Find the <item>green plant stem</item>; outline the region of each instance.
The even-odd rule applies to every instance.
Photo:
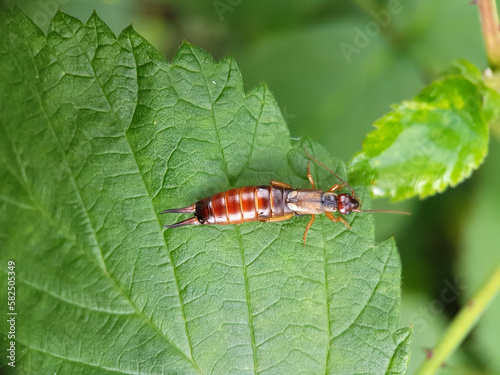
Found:
[[[494,71],[500,70],[500,38],[499,21],[496,0],[477,0],[485,43],[486,51],[490,67]]]
[[[430,356],[425,361],[417,372],[418,375],[434,374],[442,365],[447,358],[462,342],[484,312],[489,304],[494,298],[500,287],[500,265],[490,278],[459,312],[452,322],[445,335],[438,344]]]

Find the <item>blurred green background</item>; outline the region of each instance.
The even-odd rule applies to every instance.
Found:
[[[48,30],[51,17],[59,9],[86,22],[94,9],[116,34],[131,24],[170,60],[183,40],[202,47],[216,58],[232,55],[240,67],[247,90],[265,81],[274,94],[293,137],[307,136],[322,144],[333,154],[347,162],[360,148],[365,135],[372,130],[372,122],[390,110],[390,105],[413,97],[456,59],[467,59],[483,70],[487,66],[477,8],[470,0],[402,0],[376,1],[364,0],[340,1],[312,0],[308,1],[222,0],[199,1],[79,0],[6,0],[7,5],[18,4],[44,31]],[[499,189],[500,139],[492,135],[489,155],[482,167],[468,180],[442,194],[422,201],[414,200],[395,205],[385,201],[372,203],[375,208],[404,209],[414,212],[410,218],[391,215],[377,215],[376,236],[378,240],[395,236],[403,263],[403,300],[401,326],[414,324],[415,338],[409,373],[413,373],[426,355],[426,350],[433,347],[458,309],[500,263],[500,206]],[[496,300],[460,350],[453,355],[441,374],[471,374],[500,373],[500,301]]]

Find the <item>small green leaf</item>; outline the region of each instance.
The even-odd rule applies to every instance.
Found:
[[[477,68],[466,62],[460,62],[442,78],[434,82],[422,91],[416,98],[393,107],[393,111],[376,121],[374,125],[377,129],[368,135],[363,144],[363,150],[352,158],[350,178],[352,182],[370,186],[373,196],[386,196],[396,200],[406,199],[417,195],[422,198],[442,191],[449,186],[454,186],[470,175],[482,162],[487,153],[489,135],[488,130],[488,123],[494,116],[494,109],[498,100],[498,94],[486,87]]]
[[[315,144],[304,140],[292,142],[275,100],[265,84],[245,94],[239,70],[231,57],[215,63],[205,51],[184,43],[170,64],[145,40],[130,27],[116,37],[94,13],[86,24],[58,12],[46,37],[20,12],[1,9],[0,80],[0,266],[0,301],[6,301],[6,266],[9,259],[16,262],[17,360],[16,373],[112,374],[341,373],[403,374],[407,368],[412,334],[409,328],[398,329],[401,267],[394,241],[374,243],[372,217],[368,214],[354,214],[346,217],[353,230],[319,216],[309,232],[307,247],[302,247],[302,235],[309,217],[297,217],[285,222],[164,229],[163,224],[178,221],[182,215],[159,215],[163,209],[184,206],[215,193],[237,186],[264,184],[275,178],[298,187],[308,187],[303,146],[345,178],[345,167]],[[318,186],[325,189],[338,181],[321,168],[312,167]],[[5,336],[8,328],[4,319],[0,331]],[[9,368],[2,354],[0,367]],[[0,304],[3,317],[6,303]]]

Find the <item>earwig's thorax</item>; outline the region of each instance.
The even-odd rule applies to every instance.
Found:
[[[323,194],[322,201],[323,207],[325,212],[337,212],[338,210],[338,195],[332,192],[326,192]]]

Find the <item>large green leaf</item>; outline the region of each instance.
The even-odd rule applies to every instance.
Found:
[[[303,146],[345,177],[344,167],[314,143],[290,140],[288,131],[272,95],[264,84],[246,94],[235,62],[229,57],[217,64],[204,51],[184,43],[170,64],[130,27],[116,38],[95,14],[85,25],[61,12],[56,15],[46,36],[19,12],[1,9],[0,103],[2,112],[0,131],[0,228],[1,300],[5,301],[7,260],[16,261],[18,323],[16,329],[17,373],[111,374],[292,373],[404,373],[408,363],[411,334],[410,328],[397,329],[400,299],[400,261],[393,241],[374,243],[372,217],[363,213],[348,217],[352,230],[319,217],[309,233],[307,247],[302,247],[302,235],[308,217],[296,218],[286,222],[163,229],[163,224],[177,221],[180,215],[159,216],[163,209],[188,205],[201,198],[231,187],[266,183],[273,178],[298,186],[308,187]],[[321,169],[312,170],[319,186],[326,188],[338,181]],[[5,336],[8,326],[2,320],[1,331]],[[0,362],[7,370],[6,356]]]
[[[449,186],[454,186],[470,175],[482,162],[487,153],[489,136],[488,123],[496,113],[495,108],[499,100],[498,94],[484,84],[477,68],[467,62],[460,62],[443,77],[428,86],[414,99],[395,106],[392,111],[374,123],[377,129],[368,135],[363,143],[363,150],[355,155],[351,163],[352,171],[350,175],[352,181],[370,186],[373,195],[390,197],[396,200],[417,196],[422,198],[442,191]]]

